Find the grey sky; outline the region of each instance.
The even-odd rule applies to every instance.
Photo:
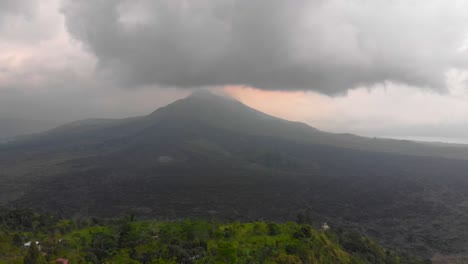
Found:
[[[64,121],[90,117],[119,117],[144,114],[200,88],[228,90],[250,105],[290,119],[300,120],[326,130],[382,135],[459,137],[468,127],[468,93],[466,88],[468,53],[468,1],[338,0],[325,1],[239,0],[156,0],[80,0],[0,0],[0,117],[15,117]],[[252,89],[259,89],[260,99],[251,100],[247,97]],[[295,99],[290,101],[283,91],[293,94]],[[263,91],[278,91],[280,97]],[[300,105],[295,101],[299,93]]]
[[[1,1],[0,2],[0,16],[11,16],[16,15],[29,16],[33,14],[36,10],[38,5],[38,2],[33,0],[3,0]]]

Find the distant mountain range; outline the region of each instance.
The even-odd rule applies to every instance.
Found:
[[[27,207],[69,215],[88,215],[111,216],[132,213],[165,219],[174,219],[186,217],[213,217],[232,220],[268,219],[281,221],[294,219],[298,212],[308,211],[317,222],[328,221],[332,226],[358,229],[390,246],[424,255],[462,253],[468,251],[468,242],[465,238],[468,234],[468,147],[461,145],[433,144],[399,140],[366,138],[348,134],[334,134],[321,131],[302,123],[292,122],[267,115],[248,107],[237,101],[204,92],[199,92],[157,110],[146,116],[123,119],[92,119],[72,123],[0,146],[0,201],[5,205]]]

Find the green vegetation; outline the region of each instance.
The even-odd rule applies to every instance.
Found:
[[[424,263],[422,260],[389,252],[378,245],[371,240],[356,233],[341,231],[316,231],[309,225],[289,222],[280,224],[270,222],[230,223],[225,224],[195,220],[188,220],[173,222],[149,221],[135,221],[133,216],[117,220],[85,219],[76,220],[62,219],[47,215],[38,215],[26,210],[5,210],[0,215],[0,263],[50,263],[59,258],[66,258],[72,263],[120,263],[124,264],[141,263],[289,263],[350,263],[357,264]],[[29,241],[40,241],[37,248],[33,242],[29,248],[23,245]]]

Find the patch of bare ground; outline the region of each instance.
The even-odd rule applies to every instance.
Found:
[[[441,255],[435,255],[432,259],[432,263],[435,264],[468,264],[468,255],[451,255],[447,256]]]

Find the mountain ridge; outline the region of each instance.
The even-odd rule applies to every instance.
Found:
[[[127,127],[127,131],[136,131],[149,125],[153,122],[159,122],[160,118],[165,119],[172,118],[181,121],[194,120],[225,129],[267,136],[281,137],[292,141],[341,147],[360,150],[419,156],[429,156],[468,160],[468,145],[461,145],[445,144],[383,138],[369,138],[347,133],[331,133],[319,130],[305,123],[290,121],[269,115],[252,108],[234,99],[204,91],[196,92],[189,96],[157,109],[148,115],[118,119],[110,119],[98,118],[81,120],[66,124],[32,137],[27,137],[26,141],[49,136],[55,137],[57,133],[72,129],[88,131],[96,131],[100,129],[120,128],[124,126],[136,125],[134,129]],[[24,143],[20,139],[17,143]]]

